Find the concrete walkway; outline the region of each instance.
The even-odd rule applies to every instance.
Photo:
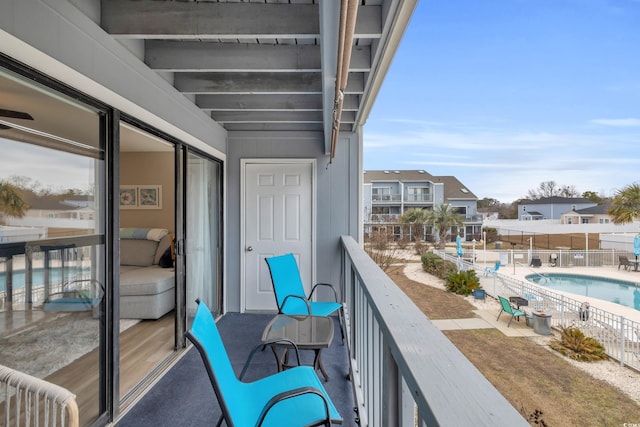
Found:
[[[542,336],[535,333],[532,327],[526,325],[525,319],[522,318],[518,321],[514,319],[508,327],[510,315],[502,313],[499,320],[496,319],[501,309],[499,302],[493,298],[488,296],[486,300],[482,301],[474,301],[473,296],[466,297],[467,301],[476,307],[475,314],[476,318],[452,319],[432,320],[433,324],[441,330],[484,329],[488,329],[493,328],[497,329],[505,335],[511,337],[523,337]],[[405,275],[409,278],[418,282],[444,290],[443,281],[428,274],[422,269],[421,263],[417,262],[413,262],[407,264],[404,270]]]

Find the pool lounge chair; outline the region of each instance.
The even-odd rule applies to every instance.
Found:
[[[494,266],[495,267],[485,267],[484,272],[484,276],[486,277],[490,275],[495,275],[499,269],[501,265],[501,261],[497,261]]]

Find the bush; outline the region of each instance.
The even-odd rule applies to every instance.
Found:
[[[554,339],[549,344],[551,348],[572,359],[580,361],[589,361],[604,360],[608,359],[603,346],[599,341],[594,338],[585,336],[582,331],[576,328],[562,328],[560,340]]]
[[[426,272],[435,276],[441,279],[445,279],[452,273],[457,271],[457,267],[453,262],[447,261],[435,254],[429,252],[423,254],[421,258],[422,262],[423,268]]]
[[[466,271],[454,272],[447,275],[445,286],[448,291],[465,296],[470,295],[474,289],[478,289],[481,287],[479,279],[474,270],[468,270]]]
[[[414,248],[416,255],[418,255],[422,257],[424,254],[428,252],[429,248],[427,242],[423,243],[417,240],[414,244]]]

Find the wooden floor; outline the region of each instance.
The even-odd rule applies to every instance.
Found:
[[[120,335],[120,400],[143,380],[164,360],[174,352],[174,311],[157,320],[144,320],[129,328]],[[98,416],[99,372],[98,349],[95,349],[67,366],[47,377],[46,380],[66,388],[76,394],[80,413],[80,426],[88,425]]]

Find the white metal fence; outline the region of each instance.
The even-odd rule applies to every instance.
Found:
[[[597,339],[605,348],[607,355],[624,365],[640,371],[640,323],[626,318],[617,314],[591,306],[585,314],[583,301],[579,301],[549,290],[543,289],[528,282],[500,273],[484,276],[483,269],[468,262],[460,260],[455,256],[436,250],[436,254],[457,264],[464,270],[475,269],[481,280],[481,284],[488,294],[496,298],[500,295],[505,297],[514,296],[526,297],[532,306],[552,313],[551,326],[558,329],[562,327],[574,327],[580,329],[586,335]],[[611,260],[615,254],[607,253],[612,251],[601,251],[597,256],[593,255],[587,259]]]

